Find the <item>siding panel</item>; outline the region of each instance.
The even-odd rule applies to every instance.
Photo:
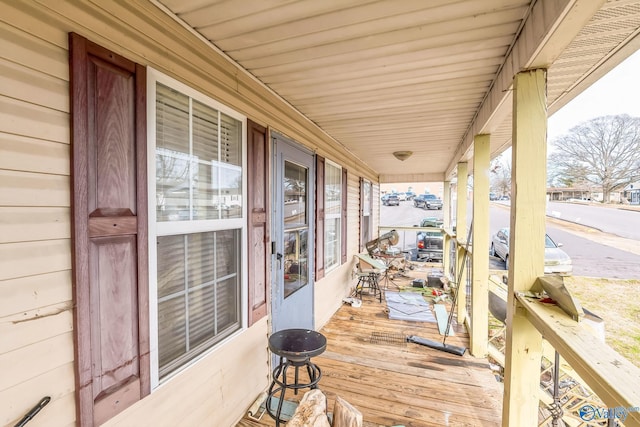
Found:
[[[0,123],[3,123],[2,131],[9,133],[62,143],[69,143],[69,115],[63,112],[52,110],[48,108],[36,105],[23,101],[0,96]]]
[[[49,241],[21,243],[0,244],[0,280],[4,280],[41,274],[57,271],[69,270],[71,266],[70,240],[53,240]]]
[[[70,285],[71,279],[71,271],[68,270],[30,276],[16,279],[0,281],[0,315],[2,317],[26,311],[31,311],[41,307],[45,307],[62,303],[72,299],[72,293]],[[0,244],[0,249],[4,246]],[[21,292],[16,292],[17,288]]]
[[[44,38],[38,38],[17,29],[7,24],[0,23],[0,56],[14,63],[19,64],[25,67],[45,73],[63,80],[68,81],[69,76],[68,63],[68,57],[66,49],[66,40],[63,45],[59,46],[50,43],[44,34],[40,36]],[[12,23],[18,26],[24,16],[28,16],[23,14]],[[37,31],[49,26],[46,21],[42,21]],[[7,5],[3,3],[3,14],[0,19],[6,19],[4,12]],[[57,30],[60,35],[66,35],[65,31],[61,28]]]
[[[73,396],[74,386],[74,370],[73,363],[66,363],[41,375],[31,378],[7,389],[0,390],[0,425],[13,425],[22,417],[44,396],[51,396],[52,400],[33,421],[29,423],[29,427],[38,426],[51,426],[67,424],[75,419],[75,407],[74,400],[67,397]],[[61,413],[61,416],[57,415],[57,423],[48,418],[50,412]],[[52,411],[54,405],[60,408]]]
[[[0,390],[4,390],[15,384],[19,384],[48,372],[58,367],[73,362],[73,336],[71,332],[68,332],[13,351],[0,356],[0,366],[12,366],[11,370],[5,370],[0,378]],[[44,358],[40,356],[44,354],[48,356]]]
[[[68,239],[70,235],[70,212],[69,208],[63,207],[0,207],[0,244],[33,241],[63,239]]]
[[[51,142],[8,134],[0,133],[0,169],[29,172],[33,172],[62,175],[69,175],[70,165],[69,157],[70,155],[69,143],[61,143]]]
[[[68,177],[55,175],[50,175],[22,172],[4,171],[0,170],[0,206],[23,206],[42,207],[46,206],[51,207],[68,207],[70,204],[70,196],[69,181]]]
[[[23,312],[2,318],[2,323],[0,323],[0,334],[3,338],[0,342],[0,355],[4,355],[11,351],[27,347],[35,344],[50,337],[72,332],[72,305],[70,300],[67,302],[42,308],[34,312]],[[2,386],[12,385],[6,383],[7,379],[3,375],[0,379],[0,389],[5,388]],[[14,353],[18,354],[21,352],[17,351]]]
[[[3,95],[17,99],[21,99],[42,106],[65,112],[69,112],[68,93],[68,85],[66,81],[5,60],[0,59],[0,87]]]

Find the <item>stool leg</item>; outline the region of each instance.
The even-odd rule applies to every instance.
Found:
[[[289,366],[289,362],[285,363],[284,367],[282,371],[282,381],[283,385],[281,393],[277,411],[276,414],[276,427],[278,427],[280,422],[280,417],[284,400],[287,387],[287,379],[286,372],[287,374],[287,369]]]
[[[307,371],[310,379],[310,383],[313,384],[315,381],[315,372],[312,368],[311,363],[308,361],[306,364]],[[311,388],[315,388],[313,385]]]
[[[299,384],[299,366],[297,365],[295,366],[294,385],[294,394],[297,395],[298,393],[298,387],[297,387]]]

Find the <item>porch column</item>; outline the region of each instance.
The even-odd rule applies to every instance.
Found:
[[[451,229],[451,185],[450,181],[443,181],[443,193],[442,197],[443,203],[443,228],[447,229]],[[445,275],[449,275],[452,260],[450,259],[451,239],[446,236],[443,236],[443,268]]]
[[[474,249],[472,255],[472,300],[470,350],[474,357],[483,357],[487,354],[488,332],[488,291],[489,259],[488,255],[489,241],[489,175],[490,153],[490,135],[476,135],[474,139],[473,206],[473,235],[472,240]]]
[[[531,289],[536,278],[544,274],[544,253],[546,182],[546,141],[547,121],[546,98],[546,69],[537,69],[519,73],[514,77],[513,112],[512,176],[511,198],[510,245],[505,362],[503,413],[502,426],[534,427],[538,426],[538,409],[542,336],[528,320],[522,308],[517,303],[514,296],[516,292],[525,292]]]
[[[467,232],[467,194],[468,166],[466,162],[462,162],[457,164],[457,194],[456,217],[456,238],[458,243],[458,247],[456,253],[456,275],[460,274],[464,256],[464,245],[466,244]],[[466,283],[467,271],[464,267],[461,277],[456,277],[458,285],[457,316],[458,323],[463,323],[466,318]]]

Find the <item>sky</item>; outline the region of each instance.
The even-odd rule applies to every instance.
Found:
[[[640,117],[640,50],[632,55],[549,118],[548,121],[547,138],[549,142],[560,136],[568,133],[574,126],[600,116],[623,114]]]

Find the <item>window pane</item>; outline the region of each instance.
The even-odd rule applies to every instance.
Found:
[[[325,268],[328,269],[338,265],[340,260],[340,246],[342,203],[342,170],[327,161],[325,168]]]
[[[307,229],[295,230],[284,232],[284,294],[285,298],[292,294],[303,287],[308,283],[308,244],[307,240],[308,236]]]
[[[161,84],[157,84],[156,89],[156,147],[164,150],[162,151],[189,154],[189,97]]]
[[[156,181],[157,221],[208,220],[226,218],[242,218],[242,122],[206,105],[158,83],[156,107]]]
[[[213,177],[217,170],[210,162],[193,162],[194,178],[193,183],[194,184],[193,199],[194,210],[193,213],[193,219],[218,219],[221,217],[218,209],[214,202],[217,197],[217,193],[213,187],[214,178]]]
[[[210,285],[198,290],[190,291],[189,296],[189,340],[190,348],[194,348],[215,336],[215,326],[214,322],[215,314],[215,303],[214,286]]]
[[[370,216],[364,216],[362,219],[361,228],[362,226],[362,243],[365,244],[371,240],[372,240],[370,233]]]
[[[166,374],[197,356],[230,333],[240,328],[240,285],[241,281],[239,257],[240,249],[240,230],[226,230],[214,232],[197,233],[185,235],[158,237],[158,299],[159,363],[161,376]]]
[[[165,301],[161,301],[158,306],[158,334],[159,356],[159,364],[162,374],[163,368],[181,356],[186,352],[186,323],[185,302],[184,295],[179,296]]]
[[[307,169],[302,166],[286,161],[285,162],[284,189],[284,222],[286,228],[299,226],[307,224],[307,214],[306,210],[307,192]]]
[[[177,236],[161,236],[157,238],[157,254],[158,260],[163,260],[158,265],[157,281],[158,297],[161,298],[184,290],[185,272],[185,259],[184,236],[179,235]]]
[[[239,286],[237,277],[233,277],[219,282],[216,286],[217,288],[217,303],[216,332],[221,333],[238,322],[240,309],[237,290]]]
[[[178,157],[173,153],[158,151],[156,155],[156,195],[157,217],[157,221],[171,221],[190,220],[189,201],[189,180],[190,173],[189,162],[184,156]]]
[[[331,218],[325,220],[325,268],[328,268],[338,264],[338,260],[340,259],[340,247],[339,243],[340,227],[340,218]]]
[[[239,233],[235,230],[228,230],[224,231],[220,231],[216,233],[216,272],[218,279],[233,274],[237,274],[239,270],[238,264],[239,254],[237,251],[240,245],[239,238]]]
[[[210,162],[218,160],[218,111],[203,104],[195,100],[193,103],[193,156],[198,160],[204,162]]]
[[[189,155],[189,98],[163,85],[158,83],[156,101],[156,201],[158,221],[173,221],[189,219],[189,188],[190,184]]]
[[[366,215],[370,215],[371,211],[371,197],[372,199],[371,190],[371,183],[367,181],[366,180],[363,184],[363,213],[366,217]]]
[[[214,278],[214,233],[210,232],[208,233],[202,233],[192,234],[188,236],[188,257],[187,261],[188,265],[189,288],[200,286],[204,284],[213,282]]]
[[[242,166],[241,135],[242,126],[241,122],[224,114],[221,114],[221,150],[220,161],[231,165]]]

